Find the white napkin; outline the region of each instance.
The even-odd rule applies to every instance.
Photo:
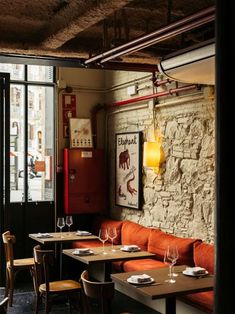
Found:
[[[130,280],[134,283],[144,283],[149,282],[151,281],[151,277],[150,276],[146,274],[141,274],[143,275],[132,275],[130,278]]]
[[[186,270],[187,273],[193,275],[201,275],[205,274],[206,270],[205,268],[199,267],[187,267]]]
[[[53,236],[51,234],[47,233],[39,233],[35,236],[38,238],[52,238]]]
[[[74,254],[85,254],[90,253],[90,248],[78,248],[74,250],[73,253]]]
[[[86,236],[87,235],[91,235],[91,233],[87,231],[84,231],[78,230],[76,234],[82,236],[82,235]]]
[[[128,251],[135,251],[139,250],[139,247],[136,245],[124,245],[123,248],[123,250]]]

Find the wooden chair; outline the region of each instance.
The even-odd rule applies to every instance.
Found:
[[[89,275],[87,270],[85,270],[81,275],[81,279],[83,294],[84,307],[86,311],[86,314],[90,314],[92,313],[90,305],[89,299],[93,299],[97,302],[100,307],[100,313],[103,314],[111,314],[111,299],[113,298],[114,294],[114,283],[112,282],[100,282],[90,281],[89,279]]]
[[[14,259],[14,252],[13,247],[16,241],[15,236],[11,234],[10,235],[10,231],[7,231],[2,234],[2,237],[4,245],[5,252],[6,270],[6,282],[5,297],[9,296],[9,306],[12,306],[13,300],[14,284],[16,275],[18,271],[29,269],[32,275],[32,273],[34,266],[34,260],[32,256],[32,258]]]
[[[79,301],[80,294],[81,290],[81,286],[79,282],[72,280],[68,280],[50,281],[50,270],[52,266],[53,268],[55,258],[53,250],[41,250],[40,244],[34,247],[33,252],[35,264],[34,280],[35,286],[34,284],[36,295],[36,308],[35,313],[38,313],[40,301],[44,298],[45,302],[45,314],[50,312],[52,297],[59,296],[66,296],[69,301],[69,309],[71,314],[71,304],[70,300],[72,296],[77,296]]]
[[[9,298],[7,297],[5,297],[0,303],[0,314],[6,314],[7,312],[7,307]]]

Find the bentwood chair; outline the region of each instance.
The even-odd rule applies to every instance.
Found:
[[[69,303],[69,310],[71,314],[71,302],[72,297],[77,298],[79,305],[81,290],[81,286],[79,282],[72,280],[68,280],[50,281],[51,277],[51,269],[53,268],[55,259],[54,252],[53,250],[41,250],[40,244],[34,247],[33,252],[35,264],[34,281],[35,285],[34,285],[36,296],[36,308],[35,313],[38,313],[39,309],[39,305],[40,301],[44,299],[45,303],[45,314],[49,313],[51,308],[52,298],[59,296],[65,296]]]
[[[2,237],[4,245],[5,252],[6,270],[6,282],[5,297],[9,296],[9,306],[12,306],[13,300],[14,284],[16,275],[19,271],[24,270],[30,270],[32,276],[32,274],[34,266],[34,261],[33,257],[31,258],[14,259],[14,250],[13,248],[16,241],[16,239],[14,235],[10,234],[10,231],[7,231],[2,234]]]
[[[114,283],[112,282],[97,282],[89,280],[89,275],[87,270],[85,270],[81,275],[81,279],[83,295],[83,301],[85,312],[86,314],[90,314],[92,313],[91,309],[90,300],[91,299],[95,300],[98,304],[100,308],[100,312],[98,313],[105,314],[111,314],[111,301],[114,295]]]
[[[6,314],[7,312],[8,298],[9,297],[5,297],[0,303],[0,314]]]

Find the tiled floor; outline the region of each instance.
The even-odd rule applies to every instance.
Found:
[[[8,314],[27,314],[34,313],[35,305],[35,296],[31,286],[28,284],[16,287],[14,298],[13,307],[9,308]],[[157,312],[148,308],[141,304],[133,300],[118,292],[115,292],[115,295],[112,306],[112,314],[128,313],[135,314],[155,314],[159,312]],[[51,314],[62,314],[69,313],[68,305],[62,300],[58,300],[54,302],[52,309]],[[94,303],[93,308],[93,314],[98,314],[99,312],[97,307]],[[3,296],[4,290],[0,287],[0,297],[2,300]],[[73,309],[72,313],[77,314],[75,313],[80,313],[78,309],[74,308]],[[41,308],[39,314],[45,313],[42,306]]]

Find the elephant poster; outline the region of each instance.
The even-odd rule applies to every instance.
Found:
[[[142,132],[130,132],[128,133],[120,133],[116,134],[115,142],[116,146],[116,168],[115,197],[115,205],[123,207],[137,209],[141,209],[140,201],[142,194],[142,184],[140,176],[142,165],[142,156],[141,152],[142,142]]]

